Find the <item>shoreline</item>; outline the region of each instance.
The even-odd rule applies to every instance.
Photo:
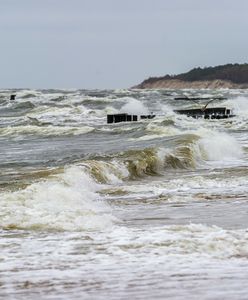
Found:
[[[248,89],[248,84],[237,84],[230,81],[223,80],[199,81],[184,81],[177,79],[163,79],[151,80],[151,81],[148,79],[137,85],[132,87],[134,89]]]

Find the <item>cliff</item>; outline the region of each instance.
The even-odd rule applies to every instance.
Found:
[[[248,88],[248,64],[229,64],[220,66],[204,68],[196,68],[189,71],[189,72],[176,75],[166,75],[162,77],[151,77],[145,80],[141,83],[134,87],[135,88],[146,89],[165,88],[169,89],[198,88],[206,88],[210,89],[227,88],[233,89],[242,88]]]

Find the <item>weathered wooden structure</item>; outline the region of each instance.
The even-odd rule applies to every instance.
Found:
[[[112,123],[127,122],[134,122],[139,120],[140,119],[151,119],[155,117],[156,116],[152,114],[146,115],[132,115],[125,113],[121,113],[119,114],[108,114],[107,117],[107,122],[108,124]]]
[[[178,97],[175,97],[174,100],[192,100],[190,101],[199,100],[213,100],[211,101],[218,100],[225,100],[228,98],[222,97],[203,97],[205,98],[201,97],[193,97],[182,96]]]
[[[212,119],[224,119],[229,118],[234,116],[234,114],[232,114],[231,110],[225,107],[213,107],[215,108],[196,109],[189,109],[175,110],[174,112],[181,114],[186,115],[189,117],[197,118]]]

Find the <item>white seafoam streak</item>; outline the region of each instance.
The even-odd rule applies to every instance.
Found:
[[[20,137],[22,135],[32,135],[49,136],[68,135],[79,135],[83,134],[88,133],[94,130],[94,128],[89,126],[63,126],[45,125],[41,126],[31,125],[27,125],[23,126],[9,126],[4,128],[0,128],[0,134],[3,136],[16,136]]]

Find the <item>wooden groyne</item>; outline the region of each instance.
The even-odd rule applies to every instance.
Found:
[[[132,115],[125,113],[121,113],[119,114],[108,114],[107,117],[107,122],[108,124],[112,123],[127,122],[135,122],[139,120],[140,119],[151,119],[155,117],[156,116],[152,114],[146,115]]]
[[[189,109],[175,110],[173,111],[179,114],[187,115],[188,117],[192,117],[198,119],[198,118],[211,119],[224,119],[229,118],[234,116],[234,114],[232,114],[231,110],[225,107],[215,107],[215,108],[195,109]]]

